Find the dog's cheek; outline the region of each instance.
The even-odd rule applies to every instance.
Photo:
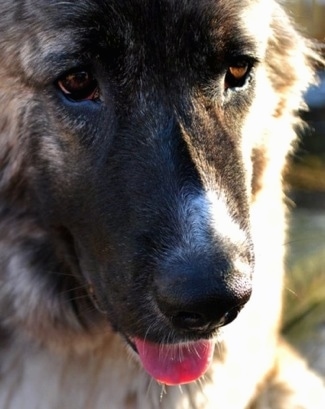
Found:
[[[56,110],[51,109],[51,105],[45,104],[47,109],[35,103],[33,107],[28,114],[29,126],[25,136],[30,154],[28,158],[30,175],[33,182],[32,190],[39,207],[39,213],[45,223],[65,224],[69,220],[80,218],[88,201],[90,202],[89,189],[98,169],[97,162],[101,162],[105,144],[109,145],[108,138],[104,139],[102,144],[87,146],[89,140],[99,138],[97,129],[76,119],[73,128],[71,116],[67,114],[63,115],[58,115]],[[83,141],[88,137],[87,144]]]

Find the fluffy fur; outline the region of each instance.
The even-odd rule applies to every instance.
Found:
[[[325,405],[324,384],[279,337],[285,234],[285,213],[282,173],[295,139],[296,113],[301,107],[302,93],[313,80],[311,65],[315,56],[276,2],[269,0],[86,0],[80,1],[0,0],[0,338],[0,409],[152,409],[157,408],[298,409],[323,409]],[[157,343],[189,343],[198,339],[216,337],[218,346],[212,365],[201,381],[177,387],[160,386],[143,370],[132,341],[136,336]],[[199,295],[194,301],[194,287]]]

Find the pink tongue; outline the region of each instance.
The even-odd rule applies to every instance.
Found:
[[[191,382],[202,376],[207,370],[211,362],[214,350],[214,341],[204,340],[187,344],[161,345],[152,343],[136,338],[134,341],[144,368],[150,375],[158,381],[167,385],[177,385]]]

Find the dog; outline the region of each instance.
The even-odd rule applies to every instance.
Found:
[[[71,0],[1,0],[0,33],[0,320],[1,348],[0,409],[210,409],[320,409],[325,407],[324,383],[280,336],[286,212],[282,173],[294,148],[303,92],[314,81],[313,64],[318,58],[309,43],[296,30],[278,3],[271,0],[90,0],[76,2]]]

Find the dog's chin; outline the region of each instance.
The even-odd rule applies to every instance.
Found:
[[[135,355],[140,362],[145,371],[158,382],[170,386],[190,383],[197,380],[203,376],[209,368],[212,361],[216,342],[212,339],[203,339],[195,341],[174,343],[170,344],[155,343],[139,337],[125,337],[128,344],[132,349]]]
[[[158,382],[169,386],[187,384],[195,381],[199,379],[206,373],[210,366],[213,358],[216,339],[216,335],[219,334],[220,327],[204,332],[196,332],[184,334],[172,331],[169,335],[162,338],[152,334],[149,336],[138,335],[128,333],[123,326],[119,325],[119,320],[115,313],[106,311],[99,301],[95,296],[95,292],[91,292],[90,296],[94,306],[99,313],[107,318],[113,331],[121,336],[131,350],[133,356],[150,376]]]

